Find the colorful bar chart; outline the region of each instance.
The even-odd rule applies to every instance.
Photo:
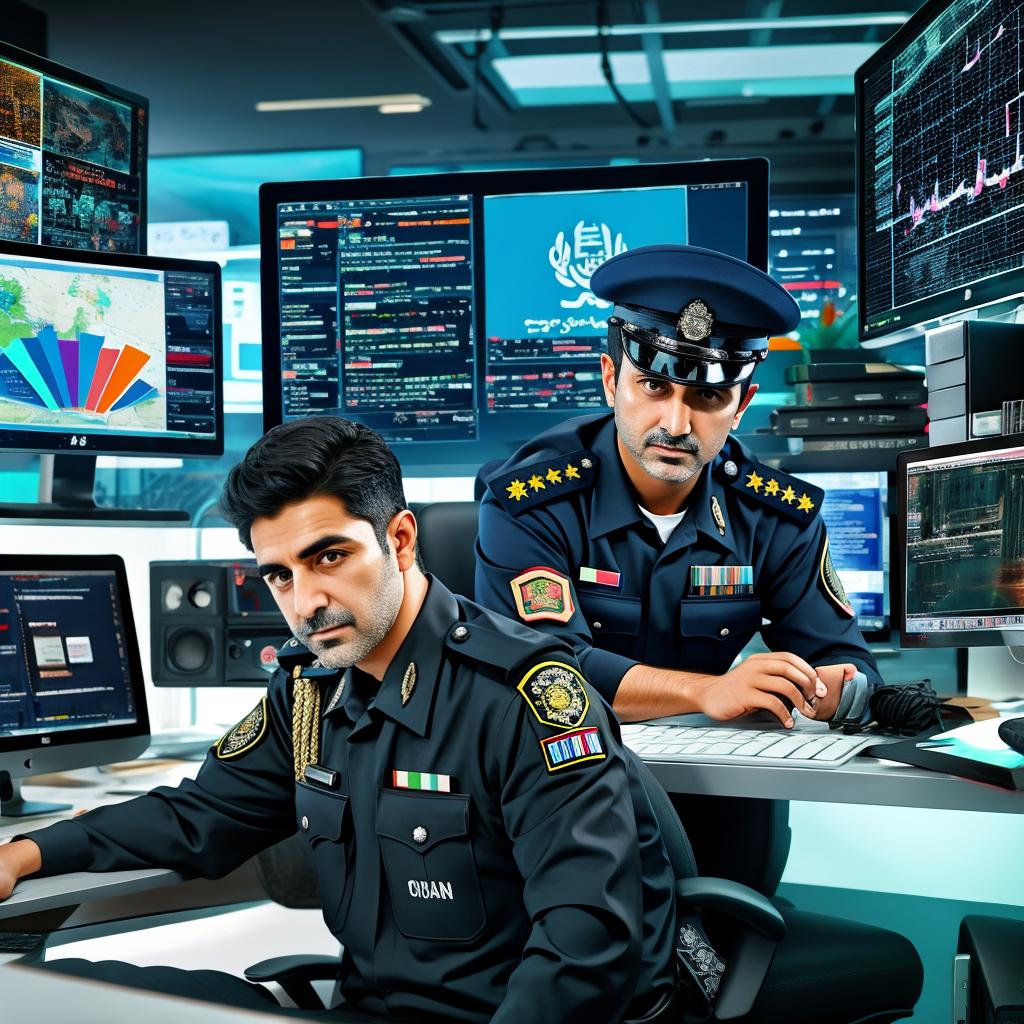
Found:
[[[130,407],[157,395],[157,388],[138,378],[151,356],[135,346],[126,344],[119,348],[105,346],[103,336],[82,332],[77,339],[59,339],[53,326],[46,326],[35,337],[14,339],[0,351],[0,398],[57,411],[67,410],[92,413],[102,416]]]

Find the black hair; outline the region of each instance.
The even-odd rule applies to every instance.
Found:
[[[619,376],[624,355],[621,337],[621,329],[613,325],[609,325],[607,337],[607,346],[608,354],[612,361],[614,367],[616,383]],[[740,401],[741,405],[753,380],[753,374],[740,384]]]
[[[274,427],[249,448],[242,460],[230,470],[219,502],[224,517],[237,529],[241,542],[252,551],[251,529],[255,518],[277,516],[287,506],[319,495],[339,498],[351,516],[370,522],[382,550],[387,551],[387,527],[395,515],[407,507],[398,460],[381,436],[370,428],[339,417],[317,415]]]

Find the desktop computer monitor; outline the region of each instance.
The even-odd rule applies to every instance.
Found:
[[[264,426],[321,413],[348,416],[375,428],[393,445],[405,469],[414,474],[474,473],[483,462],[509,454],[525,439],[567,417],[605,408],[599,369],[611,306],[589,291],[590,275],[602,261],[626,249],[670,241],[716,248],[767,268],[768,170],[762,159],[557,170],[465,173],[264,185],[261,189]]]
[[[859,629],[869,639],[888,639],[890,626],[889,586],[890,548],[888,513],[889,477],[885,471],[801,473],[801,478],[825,490],[821,511],[828,533],[830,553],[856,615]]]
[[[0,557],[0,816],[18,816],[47,812],[60,807],[26,804],[20,797],[20,779],[40,773],[103,764],[138,757],[149,745],[149,726],[143,677],[123,560],[115,555],[76,556],[4,555]]]
[[[0,43],[0,240],[100,251],[134,253],[145,251],[148,100],[5,43]]]
[[[900,576],[902,580],[901,644],[906,647],[1024,646],[1024,435],[1017,434],[943,446],[900,454],[898,471]]]
[[[91,503],[96,454],[219,455],[223,450],[220,268],[216,263],[24,246],[0,242],[0,451],[27,451],[66,456],[57,467],[68,475],[57,479],[54,494],[75,514],[99,514]],[[61,512],[38,505],[22,508],[0,507],[0,514],[43,516]]]
[[[1024,267],[1024,95],[1018,80],[1023,31],[1015,8],[1001,0],[929,0],[856,72],[859,277],[859,326],[862,340],[869,342],[999,302],[1011,309],[1024,292],[1021,272]]]

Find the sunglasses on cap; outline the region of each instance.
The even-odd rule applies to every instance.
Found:
[[[610,316],[608,323],[619,329],[622,348],[632,364],[640,371],[683,385],[698,385],[714,388],[726,388],[743,382],[751,377],[758,364],[767,357],[769,348],[725,349],[690,343],[665,335],[654,329],[641,327],[616,316]]]

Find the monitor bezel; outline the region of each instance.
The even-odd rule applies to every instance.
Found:
[[[280,321],[277,207],[279,203],[379,199],[467,194],[476,197],[538,193],[702,185],[728,180],[743,181],[747,183],[747,261],[766,272],[768,253],[769,160],[758,157],[741,159],[689,161],[667,163],[508,171],[474,171],[275,183],[261,184],[259,196],[262,314],[263,359],[263,431],[282,423],[280,343]],[[403,450],[416,442],[402,444]]]
[[[949,0],[928,0],[854,73],[856,157],[855,161],[856,237],[858,253],[858,332],[861,342],[890,337],[895,341],[929,324],[956,318],[981,307],[1023,296],[1024,287],[1021,283],[1021,268],[1012,269],[967,288],[971,295],[966,298],[963,286],[947,290],[888,312],[900,314],[900,322],[872,328],[867,326],[868,314],[865,300],[867,276],[863,253],[867,250],[864,242],[869,228],[870,214],[865,204],[867,132],[871,117],[865,117],[865,81],[915,38],[949,6]]]
[[[139,236],[137,254],[145,254],[147,250],[148,208],[148,173],[150,104],[147,98],[122,87],[115,85],[6,42],[0,41],[0,59],[5,59],[25,66],[45,76],[65,81],[72,85],[97,93],[107,95],[113,99],[130,104],[142,110],[141,127],[141,144],[139,152]],[[36,243],[20,242],[14,243],[24,247]],[[70,249],[76,252],[89,252],[84,249]]]
[[[96,743],[150,736],[150,724],[145,684],[125,564],[120,555],[0,555],[0,573],[26,572],[58,573],[62,571],[86,572],[93,571],[114,571],[123,618],[132,691],[137,716],[136,723],[65,729],[14,736],[0,736],[0,755],[16,752],[49,751],[74,745]]]
[[[32,245],[0,240],[0,255],[23,259],[36,258],[69,263],[84,263],[115,268],[206,273],[213,275],[215,432],[212,438],[177,438],[158,435],[113,435],[81,429],[65,432],[41,432],[30,430],[9,429],[0,425],[0,452],[9,451],[67,455],[134,455],[140,453],[171,456],[215,457],[224,454],[224,436],[222,286],[221,265],[216,262],[120,253],[106,253],[58,247]],[[85,447],[72,447],[69,440],[72,436],[88,438]]]
[[[976,455],[1009,448],[1024,448],[1024,433],[1000,435],[950,444],[901,452],[897,461],[896,557],[891,562],[893,594],[898,597],[898,604],[891,598],[890,605],[894,615],[898,613],[900,647],[910,649],[929,648],[1018,646],[1024,642],[1024,630],[990,630],[962,631],[948,630],[932,633],[912,633],[908,631],[906,591],[907,573],[906,557],[907,547],[907,531],[906,527],[908,467],[912,464],[942,459]]]

